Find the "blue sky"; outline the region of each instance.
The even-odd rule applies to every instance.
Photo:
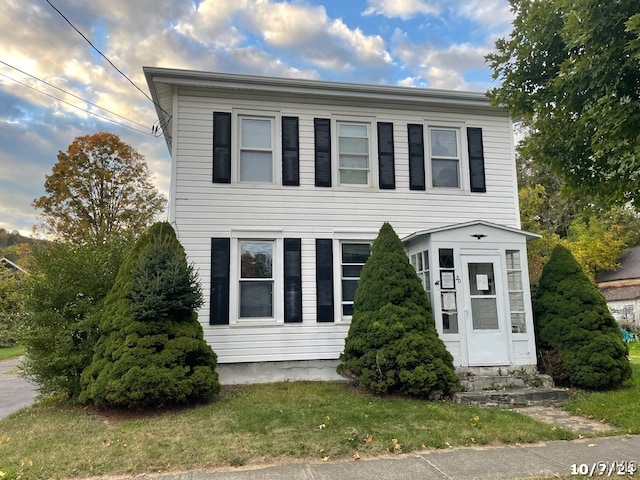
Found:
[[[483,57],[492,50],[497,39],[510,34],[512,17],[507,0],[244,0],[4,0],[0,26],[0,227],[29,235],[38,218],[31,201],[44,194],[44,180],[56,162],[58,151],[65,151],[76,137],[103,131],[115,133],[144,156],[159,190],[168,196],[170,161],[163,139],[150,134],[155,118],[152,103],[88,44],[51,5],[55,7],[107,57],[141,89],[148,92],[141,67],[152,66],[322,80],[475,91],[485,91],[495,85]]]

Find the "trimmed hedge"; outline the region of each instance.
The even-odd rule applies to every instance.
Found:
[[[628,351],[616,322],[609,311],[605,299],[584,272],[571,253],[565,247],[558,245],[554,249],[543,270],[533,304],[535,330],[540,370],[551,375],[557,384],[593,390],[602,390],[615,388],[631,377],[631,367],[627,356]]]
[[[385,222],[372,246],[371,255],[362,270],[354,301],[354,312],[338,371],[356,380],[360,386],[380,394],[401,394],[421,398],[438,398],[451,395],[457,383],[452,357],[438,336],[428,298],[415,271],[409,263],[400,240],[389,224]]]
[[[203,332],[195,311],[202,303],[202,295],[192,267],[187,264],[185,252],[177,239],[173,228],[167,223],[156,223],[136,244],[118,273],[114,286],[107,296],[100,318],[100,334],[92,362],[82,375],[81,401],[92,402],[98,405],[137,408],[146,408],[208,401],[216,396],[220,388],[216,371],[217,357],[203,338]]]

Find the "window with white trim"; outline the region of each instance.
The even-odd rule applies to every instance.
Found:
[[[337,137],[338,141],[337,147],[338,153],[338,179],[340,185],[360,185],[367,186],[371,185],[371,157],[370,153],[371,125],[368,123],[338,121],[336,124],[338,135]]]
[[[524,290],[522,276],[521,255],[519,250],[506,250],[506,266],[510,316],[512,333],[526,333],[526,315],[524,297]]]
[[[426,250],[411,255],[410,260],[411,264],[416,271],[417,274],[420,279],[423,286],[430,299],[430,283],[429,260],[429,252]]]
[[[239,240],[238,246],[240,266],[239,271],[239,319],[247,319],[265,318],[270,319],[275,318],[274,309],[274,241],[266,240],[255,240]]]
[[[429,154],[431,185],[434,188],[441,188],[460,189],[462,184],[461,181],[461,140],[459,128],[433,126],[428,128],[429,136],[429,146],[428,150]]]
[[[341,310],[342,316],[349,316],[353,315],[353,303],[361,272],[363,267],[370,255],[370,243],[342,242],[341,246]]]
[[[238,143],[239,155],[238,178],[240,182],[274,183],[274,168],[275,118],[249,115],[238,115],[239,132]]]

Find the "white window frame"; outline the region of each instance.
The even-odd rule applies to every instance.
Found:
[[[281,169],[277,168],[279,164],[278,160],[281,156],[281,118],[279,112],[271,111],[241,110],[234,110],[232,116],[232,149],[235,157],[234,166],[232,170],[232,182],[248,186],[256,185],[261,187],[273,185],[277,185],[281,183]],[[241,180],[242,151],[254,151],[271,152],[271,181],[247,180]],[[271,149],[263,149],[258,147],[252,148],[244,148],[242,142],[242,121],[246,119],[267,120],[271,122]]]
[[[284,324],[284,245],[282,230],[234,230],[231,234],[230,257],[230,316],[230,325],[245,326],[258,326]],[[240,283],[243,281],[241,277],[241,249],[240,244],[244,241],[269,242],[273,243],[272,260],[272,279],[273,283],[272,296],[272,307],[273,311],[271,317],[240,317]]]
[[[425,125],[425,145],[427,190],[432,192],[456,194],[469,191],[468,152],[466,133],[466,124],[457,122],[435,122],[427,121]],[[433,160],[441,160],[457,161],[458,173],[458,187],[434,186]],[[438,156],[432,154],[432,130],[439,130],[452,131],[456,133],[456,145],[458,152],[457,157]]]
[[[372,117],[363,117],[337,116],[332,118],[332,133],[331,137],[332,147],[332,184],[341,189],[369,189],[374,188],[377,184],[377,127],[376,119]],[[340,151],[339,146],[340,130],[340,126],[349,124],[361,126],[366,126],[368,134],[368,176],[367,183],[362,184],[354,183],[342,183],[340,180]]]

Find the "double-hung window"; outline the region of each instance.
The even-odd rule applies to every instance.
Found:
[[[239,240],[240,261],[239,290],[239,318],[274,318],[274,242],[267,240]]]
[[[459,189],[461,185],[461,148],[460,129],[447,127],[435,127],[429,127],[429,154],[431,169],[431,183],[433,188],[452,188]]]
[[[274,183],[274,169],[275,119],[271,117],[240,115],[238,119],[239,123],[239,170],[238,174],[240,182],[251,182]]]
[[[370,185],[371,179],[370,138],[370,124],[366,123],[345,122],[337,121],[338,139],[338,161],[339,181],[340,185],[362,185],[366,186]]]
[[[349,316],[353,315],[353,303],[361,272],[363,267],[370,255],[370,243],[341,243],[341,284],[342,296],[341,300],[342,312],[342,316]]]

